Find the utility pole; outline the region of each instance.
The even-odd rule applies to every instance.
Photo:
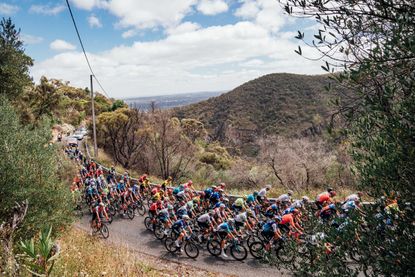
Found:
[[[90,79],[91,97],[92,115],[93,126],[93,130],[94,148],[94,157],[96,158],[98,157],[98,153],[96,135],[96,121],[95,116],[94,101],[93,84],[93,75],[90,75]]]

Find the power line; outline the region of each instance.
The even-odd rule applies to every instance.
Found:
[[[108,99],[109,98],[110,98],[103,87],[98,79],[95,74],[93,70],[87,55],[81,38],[79,31],[77,27],[76,22],[74,17],[68,0],[66,0],[67,6],[70,13],[71,18],[79,40],[82,50],[88,66],[90,70],[91,74],[97,82],[99,86]]]

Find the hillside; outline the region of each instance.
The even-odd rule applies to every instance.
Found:
[[[208,130],[213,140],[218,140],[229,145],[253,148],[248,145],[254,142],[258,136],[269,134],[275,134],[287,136],[293,136],[319,133],[322,126],[331,113],[330,100],[335,95],[327,92],[324,88],[330,81],[327,75],[311,76],[279,73],[266,75],[246,83],[225,94],[194,104],[176,109],[175,114],[180,118],[195,118],[203,122]],[[251,152],[255,149],[241,149],[245,152]]]

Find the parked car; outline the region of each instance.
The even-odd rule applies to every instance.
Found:
[[[88,134],[88,130],[84,127],[82,127],[77,131],[83,134],[84,136]]]
[[[82,140],[84,138],[84,134],[79,131],[77,131],[71,136],[73,137],[79,139],[77,140]]]
[[[69,136],[65,138],[67,145],[72,146],[78,146],[78,138],[71,136]]]

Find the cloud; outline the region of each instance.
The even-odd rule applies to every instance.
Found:
[[[286,16],[285,16],[281,7],[277,0],[239,0],[242,4],[235,12],[235,16],[240,17],[244,19],[252,20],[261,26],[265,28],[271,32],[277,32],[288,22],[293,20]]]
[[[19,7],[14,5],[12,5],[5,3],[0,3],[0,14],[5,15],[12,15],[18,12],[19,11]]]
[[[63,5],[58,5],[54,6],[48,5],[32,5],[29,10],[29,12],[38,14],[49,15],[56,15],[60,13],[65,10],[65,6]]]
[[[72,4],[73,2],[75,6],[81,9],[90,10],[92,10],[94,7],[99,6],[102,4],[100,3],[105,1],[95,0],[71,0]]]
[[[66,41],[60,39],[56,39],[58,40],[54,40],[51,44],[50,42],[50,49],[57,51],[62,51],[75,50],[76,48],[76,46]]]
[[[31,34],[26,34],[22,33],[24,34],[20,34],[20,38],[24,41],[25,44],[29,45],[33,44],[37,44],[41,43],[44,39],[42,37],[38,36],[30,35]]]
[[[125,39],[133,37],[137,34],[137,31],[135,29],[131,29],[129,30],[128,30],[122,33],[122,37]]]
[[[122,97],[155,94],[213,90],[228,90],[244,82],[268,73],[279,72],[287,72],[317,74],[321,72],[319,63],[312,63],[294,53],[298,45],[285,34],[275,34],[271,32],[264,26],[254,21],[243,21],[222,26],[212,26],[203,28],[192,22],[185,22],[175,27],[169,28],[164,39],[153,41],[138,41],[128,45],[121,45],[104,52],[93,54],[88,54],[95,72],[108,93],[114,97]],[[88,70],[82,52],[69,51],[57,55],[44,61],[36,63],[32,71],[36,80],[44,74],[52,78],[57,78],[71,81],[74,85],[82,87],[88,86]],[[309,50],[304,48],[304,52]]]
[[[197,6],[197,10],[206,15],[214,15],[228,11],[228,4],[223,0],[201,0]]]
[[[92,28],[96,27],[97,28],[101,28],[103,26],[99,18],[93,14],[89,16],[88,19],[89,26]]]

